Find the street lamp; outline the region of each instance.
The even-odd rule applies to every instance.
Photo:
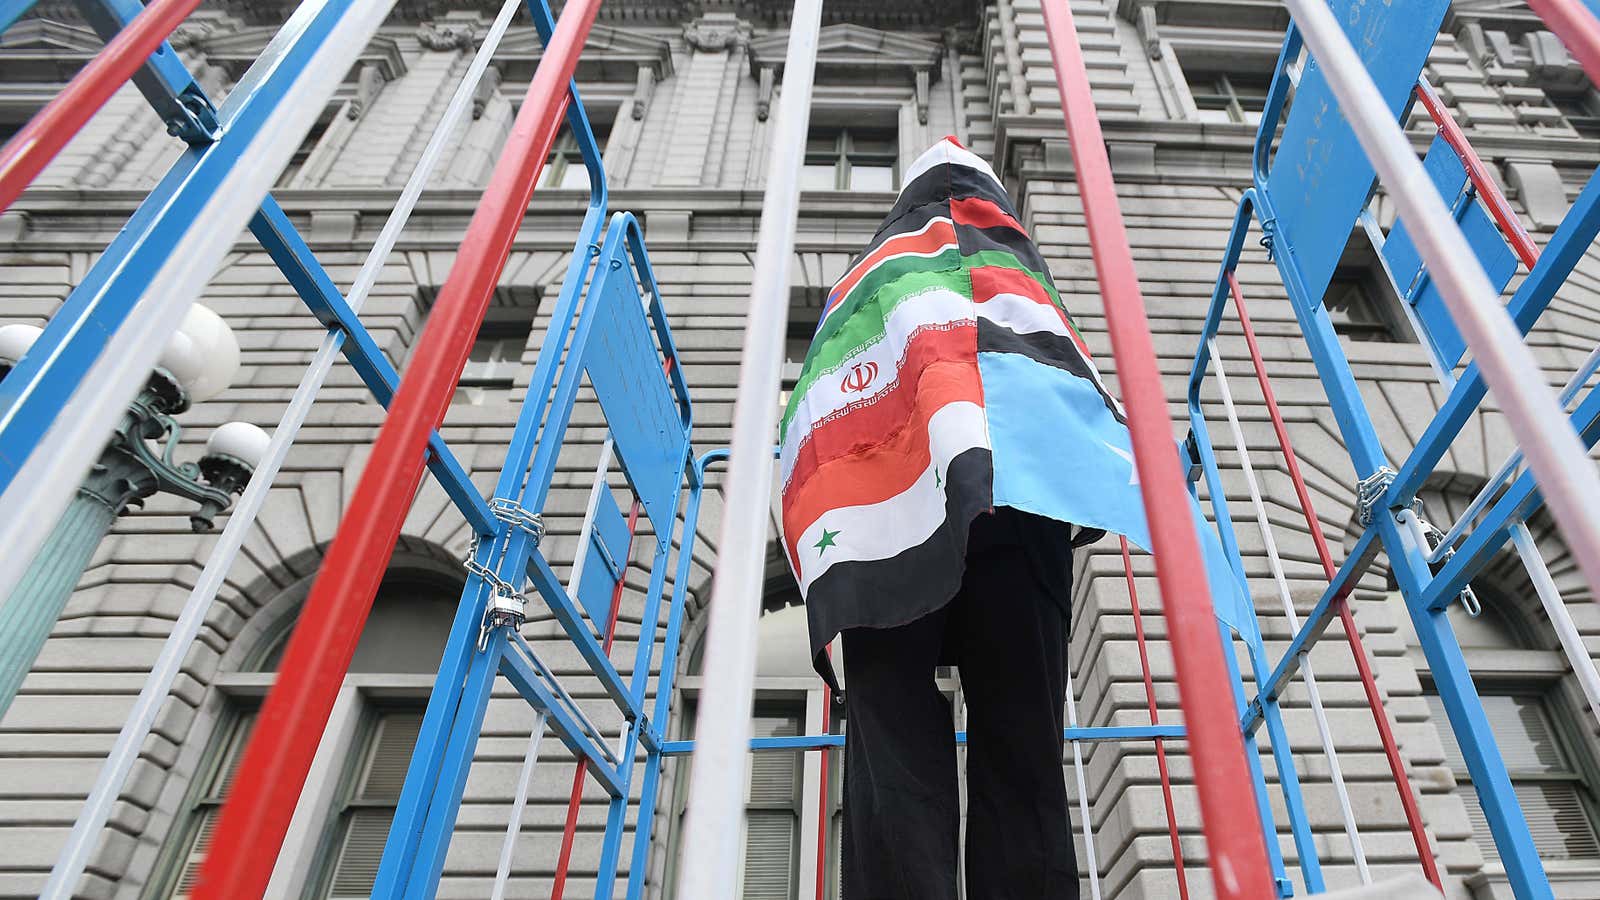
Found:
[[[172,417],[225,390],[238,370],[240,352],[232,331],[216,313],[196,303],[170,339],[144,389],[128,407],[98,459],[15,590],[0,608],[0,718],[4,715],[99,544],[119,516],[158,493],[172,493],[197,504],[189,519],[195,532],[211,529],[214,517],[231,506],[232,496],[242,490],[266,449],[269,436],[253,424],[231,421],[214,430],[199,461],[177,463],[172,459],[183,429]],[[14,324],[0,327],[0,378],[10,371],[42,332],[36,325]]]

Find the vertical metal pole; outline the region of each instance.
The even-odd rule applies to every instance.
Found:
[[[1092,900],[1101,900],[1101,887],[1091,814],[1080,741],[1074,737],[1070,742],[1071,746],[1086,857]],[[1066,702],[1069,727],[1075,730],[1078,725],[1071,664],[1069,660],[1066,669]]]
[[[1251,811],[1253,788],[1236,713],[1216,686],[1231,683],[1208,587],[1178,457],[1174,451],[1165,388],[1161,378],[1086,67],[1067,0],[1043,0],[1044,20],[1113,348],[1125,399],[1173,652],[1176,675],[1196,771],[1205,774],[1196,779],[1215,888],[1223,900],[1270,897],[1273,883],[1261,824]]]
[[[587,770],[586,762],[579,757],[574,770],[562,840],[560,845],[551,892],[551,900],[562,900],[573,848]],[[633,501],[628,520],[629,541],[628,551],[619,562],[620,574],[613,591],[608,618],[603,630],[603,649],[608,658],[612,648],[626,584],[626,570],[631,556],[633,539],[641,509],[641,502],[637,498]],[[608,466],[612,450],[612,439],[608,436],[602,454],[596,484],[591,495],[590,522],[598,501],[598,491],[607,489],[604,480],[604,468]],[[631,725],[625,724],[625,732]]]
[[[1119,541],[1137,646],[1140,660],[1150,723],[1153,727],[1159,724],[1159,714],[1155,696],[1140,603],[1134,576],[1127,537],[1121,537]],[[1170,776],[1163,738],[1157,738],[1153,741],[1166,814],[1168,830],[1180,900],[1190,900],[1183,853],[1177,825]]]
[[[1402,758],[1357,625],[1345,599],[1341,598],[1336,603],[1341,621],[1374,722],[1426,877],[1442,892],[1442,882],[1413,789]],[[1230,269],[1226,276],[1260,389],[1289,475],[1326,578],[1332,583],[1337,571],[1279,407],[1235,272]]]
[[[1216,382],[1254,511],[1257,524],[1290,632],[1299,632],[1299,620],[1290,594],[1289,587],[1243,431],[1233,399],[1220,349],[1214,337],[1208,343],[1216,374]],[[1363,884],[1371,884],[1372,877],[1318,685],[1307,651],[1301,655],[1301,667],[1309,700],[1345,828],[1358,874]]]
[[[502,847],[490,900],[504,900],[515,848],[520,836],[523,815],[546,724],[546,713],[540,709],[535,715],[529,743],[518,779],[517,787]]]
[[[688,598],[688,583],[693,564],[693,548],[697,534],[699,514],[704,487],[705,470],[710,463],[726,458],[726,450],[716,450],[706,454],[691,467],[690,495],[685,511],[678,561],[673,583],[673,593],[664,640],[663,654],[652,720],[658,738],[666,737],[671,710],[682,626]],[[649,873],[649,858],[663,757],[657,742],[648,752],[641,790],[633,851],[626,896],[627,900],[642,900]]]
[[[705,688],[693,757],[679,896],[710,900],[734,896],[743,818],[743,790],[748,761],[759,605],[773,477],[772,447],[775,435],[782,345],[787,322],[794,235],[798,217],[799,176],[804,153],[821,16],[821,0],[796,0],[791,23],[780,106],[772,142],[740,370],[741,387],[735,404],[725,507],[718,546],[720,556],[711,596],[704,675]]]

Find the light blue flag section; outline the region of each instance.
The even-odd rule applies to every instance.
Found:
[[[1082,526],[1125,535],[1131,542],[1148,551],[1151,543],[1128,428],[1116,419],[1092,382],[1064,370],[1015,353],[981,352],[978,357],[993,463],[993,503]],[[1204,517],[1196,500],[1190,499],[1217,617],[1235,631],[1249,635],[1257,628],[1253,607],[1211,524]]]

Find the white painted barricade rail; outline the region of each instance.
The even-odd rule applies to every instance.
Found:
[[[110,753],[40,897],[59,900],[69,897],[84,871],[125,782],[218,593],[270,491],[272,484],[316,397],[339,355],[344,334],[331,331],[322,341],[273,434],[266,453],[235,506]],[[352,310],[359,313],[462,116],[470,109],[476,88],[518,8],[521,0],[506,0],[457,88],[345,299]],[[363,38],[356,44],[351,56],[367,45]],[[281,165],[269,172],[274,177]],[[297,146],[297,136],[288,142]]]
[[[1269,519],[1230,388],[1219,347],[1214,337],[1207,344],[1215,370],[1219,393],[1248,490],[1258,528],[1291,634],[1299,632],[1300,626]],[[1362,884],[1371,884],[1372,877],[1316,678],[1308,653],[1302,653],[1300,666],[1324,755],[1327,760],[1344,827]]]
[[[748,764],[759,605],[750,599],[759,595],[763,572],[773,474],[772,452],[778,416],[777,403],[788,310],[801,167],[804,157],[821,15],[821,0],[797,0],[791,19],[780,106],[772,138],[745,338],[740,361],[739,391],[734,410],[718,562],[710,603],[702,701],[690,779],[679,896],[705,900],[732,900],[738,881],[746,772]]]

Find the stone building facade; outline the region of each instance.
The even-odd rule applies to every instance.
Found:
[[[1002,173],[1108,377],[1115,379],[1037,0],[830,0],[825,9],[796,253],[790,362],[799,360],[824,293],[877,224],[907,163],[938,136],[954,134]],[[726,442],[774,109],[781,104],[786,5],[778,0],[630,0],[604,4],[577,73],[604,149],[613,207],[641,215],[695,402],[699,452]],[[1178,427],[1187,368],[1231,216],[1248,178],[1254,124],[1288,16],[1268,0],[1073,0]],[[276,657],[384,415],[349,368],[338,368],[324,391],[127,785],[80,895],[120,900],[182,897],[254,708],[273,680]],[[90,566],[0,731],[0,897],[34,896],[210,547],[178,503],[160,498],[121,520]],[[468,530],[431,483],[420,492],[317,761],[271,892],[280,897],[364,897],[459,585]],[[403,0],[325,108],[274,191],[341,285],[352,279],[493,14],[492,5]],[[1600,736],[1516,560],[1510,557],[1478,582],[1486,613],[1459,625],[1559,897],[1600,897]],[[1548,236],[1600,157],[1600,96],[1559,44],[1516,0],[1456,2],[1427,69],[1537,238]],[[181,149],[131,87],[119,93],[0,222],[0,320],[41,322],[49,317]],[[486,492],[492,486],[582,212],[582,164],[563,141],[549,163],[443,433]],[[541,52],[525,18],[507,36],[484,88],[362,314],[386,353],[403,369]],[[1381,558],[1354,603],[1452,898],[1510,896]],[[218,424],[236,418],[272,428],[323,332],[247,233],[203,296],[237,332],[245,365],[231,390],[185,414],[185,456]],[[1443,396],[1362,236],[1354,233],[1327,299],[1391,458],[1402,459]],[[1354,542],[1353,475],[1277,276],[1252,240],[1239,272],[1329,539]],[[1105,744],[1085,748],[1090,807],[1107,897],[1170,898],[1178,895],[1151,746]],[[1147,723],[1121,559],[1108,541],[1079,564],[1072,645],[1080,718],[1091,725]],[[814,757],[760,757],[752,780],[743,897],[812,897],[820,770]],[[1314,655],[1371,861],[1380,875],[1416,871],[1414,852],[1350,659],[1336,633]],[[439,896],[487,897],[531,715],[508,688],[492,702]],[[66,3],[47,2],[0,37],[0,137],[7,136],[93,55],[99,43]],[[803,658],[794,590],[773,543],[764,606],[757,729],[771,735],[820,729],[823,697]],[[225,95],[289,12],[283,3],[223,0],[190,18],[173,42],[213,97]],[[1296,602],[1308,608],[1325,584],[1254,386],[1233,379]],[[569,790],[572,764],[547,743],[515,862],[510,897],[547,897]],[[1564,380],[1600,334],[1600,254],[1592,249],[1530,339],[1554,380]],[[1308,708],[1296,687],[1285,708],[1320,850],[1335,887],[1357,880]],[[1500,417],[1487,411],[1466,429],[1428,488],[1430,514],[1447,521],[1515,445]],[[546,512],[550,558],[569,562],[603,430],[594,409],[582,409]],[[690,612],[674,732],[691,732],[704,605],[717,549],[718,501],[712,492],[696,546]],[[1234,456],[1222,453],[1252,589],[1273,654],[1288,635]],[[618,719],[552,621],[536,614],[524,632],[608,730]],[[1180,720],[1150,559],[1134,558],[1164,718]],[[650,876],[653,896],[669,898],[682,800],[682,764],[669,765]],[[1198,896],[1209,895],[1189,760],[1172,744],[1183,852]],[[1600,612],[1545,522],[1534,522],[1546,555],[1587,639],[1600,651]],[[604,804],[584,807],[568,896],[591,896]],[[632,660],[638,605],[625,607],[615,659]],[[1219,343],[1240,374],[1244,343],[1230,321]],[[1422,149],[1433,126],[1413,115],[1409,130]],[[641,554],[628,573],[635,593],[647,579]],[[1283,853],[1295,857],[1275,787]]]

